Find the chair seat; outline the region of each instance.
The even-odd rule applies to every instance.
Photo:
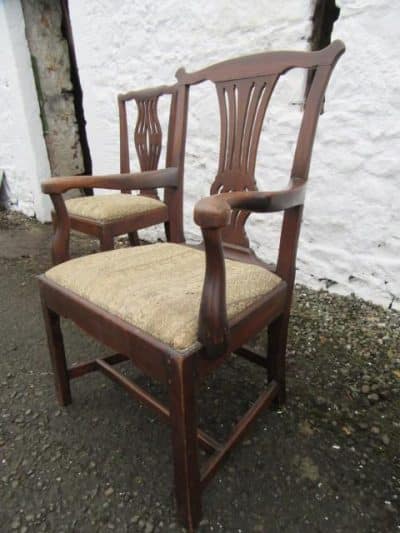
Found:
[[[92,220],[101,223],[114,221],[129,216],[142,215],[148,212],[156,210],[165,210],[167,214],[167,208],[166,204],[159,200],[142,195],[120,194],[122,193],[115,194],[88,196],[84,196],[70,199],[65,202],[69,214]]]
[[[114,250],[95,254],[71,260],[56,266],[47,271],[46,276],[56,283],[105,310],[133,325],[179,352],[184,352],[193,348],[197,341],[197,327],[200,302],[204,278],[205,264],[204,252],[184,245],[169,243],[158,243],[152,245]],[[278,276],[259,266],[226,259],[227,307],[228,319],[232,319],[262,296],[268,293],[282,281]]]

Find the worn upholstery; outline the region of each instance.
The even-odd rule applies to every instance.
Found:
[[[51,268],[46,274],[52,281],[72,291],[81,297],[135,326],[178,351],[186,351],[196,345],[198,316],[205,271],[205,261],[204,252],[184,245],[169,243],[160,243],[151,245],[114,250],[74,259]],[[280,283],[281,279],[276,275],[259,266],[226,260],[227,305],[228,318],[230,319],[245,309],[261,296],[267,293]]]
[[[65,202],[68,212],[72,215],[90,219],[99,222],[108,222],[117,220],[128,216],[141,215],[147,212],[157,209],[163,209],[167,210],[167,205],[158,200],[145,196],[117,193],[119,194],[113,194],[89,196],[84,196],[70,199]]]

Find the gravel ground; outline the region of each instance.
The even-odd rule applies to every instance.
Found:
[[[204,519],[198,531],[255,532],[400,532],[400,348],[400,314],[351,297],[343,297],[298,286],[291,325],[288,361],[288,404],[282,411],[265,411],[213,480],[204,494]],[[49,227],[15,214],[0,212],[0,528],[1,532],[168,532],[181,531],[176,522],[171,486],[172,472],[168,430],[150,410],[132,401],[119,386],[94,373],[72,383],[73,405],[60,409],[55,402],[35,276],[49,266]],[[224,438],[239,415],[253,402],[266,379],[260,369],[234,357],[200,389],[200,423],[218,438]],[[65,324],[65,342],[70,361],[103,354],[105,350],[69,324]],[[138,374],[128,363],[123,371],[161,398],[165,398],[164,388]],[[95,250],[97,244],[85,238],[74,236],[71,248],[78,254]]]

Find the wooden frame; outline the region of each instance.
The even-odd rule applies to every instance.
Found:
[[[212,478],[216,470],[264,407],[285,402],[285,357],[288,325],[295,273],[295,262],[307,179],[316,127],[325,90],[335,64],[344,51],[344,44],[337,41],[320,52],[277,52],[261,54],[224,62],[192,74],[178,71],[177,122],[181,128],[180,135],[185,135],[188,93],[191,86],[208,79],[216,83],[221,107],[221,155],[216,184],[219,193],[199,201],[196,206],[194,216],[203,233],[206,264],[205,276],[199,316],[198,345],[183,355],[142,331],[53,282],[45,275],[40,277],[40,288],[45,322],[58,400],[63,406],[71,402],[70,381],[93,371],[99,371],[120,384],[133,396],[155,410],[171,424],[177,508],[183,523],[189,531],[194,531],[201,518],[201,493]],[[292,68],[315,68],[315,75],[307,98],[288,188],[282,191],[262,192],[255,190],[254,172],[259,133],[270,94],[279,76]],[[225,361],[234,352],[267,370],[268,385],[259,398],[239,422],[224,445],[197,428],[196,407],[196,393],[199,383]],[[268,268],[249,249],[243,224],[251,211],[271,212],[283,210],[284,216],[276,272],[282,278],[279,284],[232,320],[227,319],[225,292],[225,257],[258,264]],[[93,360],[68,368],[65,356],[60,325],[60,316],[71,319],[83,330],[114,351],[115,355]],[[169,408],[165,407],[117,371],[113,366],[125,360],[132,361],[141,371],[165,384],[169,391]],[[58,232],[53,250],[55,263],[67,259],[65,240],[67,217],[60,193],[68,188],[69,180],[45,182],[43,191],[50,193],[57,212]],[[267,358],[252,352],[245,344],[266,325],[268,329]],[[148,174],[148,185],[156,187],[161,179],[165,187],[174,188],[177,178],[175,169],[171,169],[161,178],[159,173]],[[116,179],[121,189],[130,184],[141,186],[143,175],[126,175]],[[198,449],[199,445],[212,454],[204,468],[200,470]],[[239,148],[245,155],[236,153]]]
[[[106,222],[79,216],[69,213],[69,228],[96,237],[100,240],[100,247],[102,251],[113,249],[115,236],[127,234],[132,245],[139,244],[137,230],[164,222],[167,240],[175,242],[183,242],[182,192],[183,188],[183,157],[185,137],[181,135],[177,140],[174,133],[182,130],[182,124],[176,130],[177,110],[177,97],[178,87],[174,86],[162,86],[136,91],[132,91],[118,96],[120,135],[120,175],[106,176],[77,176],[75,184],[70,180],[70,188],[80,188],[89,196],[93,195],[93,187],[99,187],[103,178],[107,178],[108,188],[118,190],[128,195],[137,187],[140,194],[159,200],[157,188],[148,186],[145,180],[149,171],[157,171],[161,153],[162,141],[162,133],[157,110],[158,102],[161,97],[170,96],[171,100],[166,151],[166,168],[175,168],[177,177],[174,188],[165,189],[164,204],[140,215],[134,214]],[[134,135],[135,147],[144,181],[136,186],[130,183],[124,188],[120,188],[116,177],[130,174],[129,133],[126,105],[133,99],[136,103],[138,112]],[[53,223],[56,228],[55,214],[53,214]],[[162,180],[157,187],[164,188]],[[65,178],[52,178],[58,180]]]

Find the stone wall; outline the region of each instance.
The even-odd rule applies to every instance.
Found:
[[[341,12],[332,36],[346,41],[347,50],[334,73],[326,98],[325,112],[320,120],[310,177],[310,183],[298,260],[297,281],[347,294],[352,292],[387,306],[399,307],[400,285],[399,233],[400,221],[400,182],[397,175],[400,132],[397,117],[400,104],[397,61],[400,45],[398,25],[400,5],[389,1],[355,0],[338,2]],[[306,49],[310,28],[311,4],[308,0],[277,2],[263,1],[250,3],[206,0],[200,3],[175,0],[161,2],[120,0],[111,11],[108,1],[71,1],[70,5],[82,85],[94,171],[111,172],[118,171],[118,130],[116,96],[118,92],[154,84],[173,82],[175,69],[183,64],[189,71],[222,59],[268,49]],[[283,186],[287,181],[304,91],[304,75],[292,73],[283,81],[273,98],[261,142],[256,178],[260,189]],[[192,90],[186,166],[185,226],[188,240],[199,240],[199,231],[192,221],[193,206],[199,197],[206,195],[216,169],[218,142],[218,113],[214,91],[210,88]],[[257,253],[266,258],[274,257],[280,217],[255,215],[248,222],[248,230]],[[163,233],[146,230],[142,234],[152,238]]]
[[[314,287],[325,287],[340,293],[352,293],[387,306],[400,307],[400,261],[399,257],[400,183],[397,175],[400,134],[398,115],[400,105],[398,68],[400,4],[388,1],[356,0],[336,1],[342,12],[334,26],[333,37],[345,40],[347,50],[334,73],[326,98],[325,112],[321,118],[315,146],[298,260],[298,281]],[[153,1],[123,0],[111,4],[105,0],[69,0],[94,172],[118,172],[118,126],[116,97],[119,92],[161,83],[174,83],[174,71],[180,66],[193,70],[222,59],[269,49],[307,49],[312,5],[308,0],[242,2],[233,0],[190,2],[182,0]],[[5,170],[11,200],[15,208],[30,214],[41,212],[39,186],[49,162],[42,157],[44,146],[19,0],[4,0],[0,5],[0,58],[5,67],[0,73],[1,122],[0,137],[0,171]],[[304,93],[305,74],[292,72],[283,79],[273,97],[261,140],[256,177],[260,189],[278,188],[287,182]],[[213,87],[192,90],[188,136],[186,167],[185,224],[187,240],[198,241],[201,235],[192,220],[193,206],[198,198],[207,194],[216,170],[219,132],[217,104]],[[254,248],[261,257],[273,259],[279,227],[279,215],[250,217],[248,229]],[[163,235],[161,228],[141,232],[144,237],[153,238]],[[160,113],[166,121],[167,109],[163,106]]]

